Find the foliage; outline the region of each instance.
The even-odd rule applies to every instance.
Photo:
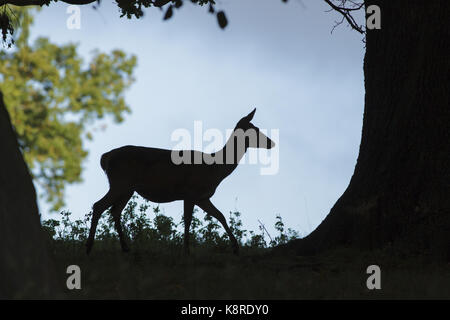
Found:
[[[15,12],[21,28],[14,49],[0,51],[0,84],[11,119],[16,131],[21,150],[36,182],[43,188],[46,198],[53,206],[54,211],[63,205],[64,188],[66,184],[81,181],[82,162],[88,154],[82,143],[83,138],[92,139],[92,126],[95,120],[111,115],[117,123],[122,121],[124,113],[131,111],[124,101],[124,92],[133,82],[133,71],[136,64],[136,56],[127,56],[122,50],[114,50],[109,54],[95,51],[90,61],[86,64],[78,53],[76,44],[55,45],[46,37],[38,37],[33,44],[29,43],[30,28],[33,22],[32,14],[26,9],[18,8]]]
[[[125,16],[129,19],[133,18],[133,17],[138,19],[144,16],[144,12],[143,9],[152,7],[162,9],[165,7],[165,12],[162,19],[167,20],[172,18],[175,9],[180,9],[183,5],[185,1],[181,0],[115,0],[117,6],[118,6],[120,13],[120,18]],[[5,0],[0,2],[0,27],[2,34],[2,39],[3,43],[10,47],[14,44],[15,27],[12,22],[14,19],[16,10],[15,6],[10,6],[9,2],[15,5],[21,5],[19,2]],[[228,22],[225,13],[222,11],[216,11],[215,7],[216,3],[215,0],[190,0],[191,3],[200,6],[208,5],[208,13],[216,15],[218,25],[223,29],[227,26]],[[33,5],[42,7],[43,5],[49,6],[51,2],[55,2],[59,0],[37,0],[31,3],[22,4],[22,6]],[[84,3],[80,1],[80,5],[93,3],[95,0],[86,0]],[[101,0],[96,0],[97,4],[93,5],[92,8],[97,9],[101,3]],[[73,4],[71,1],[63,0],[61,1]]]
[[[290,228],[287,229],[287,233],[285,233],[285,229],[284,224],[280,215],[277,215],[276,218],[275,229],[279,232],[278,234],[272,242],[271,240],[271,245],[285,244],[286,243],[292,239],[300,238],[299,237],[299,233],[296,231]]]
[[[125,16],[129,19],[134,18],[138,19],[144,16],[144,9],[152,7],[164,10],[163,19],[167,20],[173,17],[175,9],[180,9],[187,0],[116,0],[115,2],[119,9],[121,18]],[[363,9],[365,1],[342,0],[323,0],[330,6],[331,10],[337,12],[342,16],[340,21],[336,21],[333,29],[344,22],[344,19],[352,29],[357,31],[363,35],[365,32],[364,27],[356,22],[353,14],[358,11]],[[2,32],[3,39],[3,43],[9,46],[15,43],[13,37],[15,30],[11,22],[14,12],[8,13],[10,3],[24,6],[31,5],[43,7],[44,5],[49,6],[52,2],[56,2],[59,0],[35,0],[32,2],[22,4],[13,0],[0,0],[0,8],[3,8],[3,12],[0,12],[0,28]],[[190,0],[191,3],[200,6],[208,5],[208,13],[215,15],[220,28],[224,29],[228,25],[228,21],[224,11],[220,10],[216,11],[216,0]],[[85,0],[79,2],[78,5],[87,5],[96,2],[91,8],[98,9],[102,0]],[[73,4],[73,1],[65,0],[60,1]],[[281,0],[284,4],[289,0]]]
[[[166,246],[177,247],[183,243],[183,228],[177,228],[183,225],[183,218],[179,223],[175,223],[172,218],[163,214],[158,205],[152,208],[146,200],[143,204],[138,205],[137,196],[134,195],[123,211],[121,221],[124,233],[133,248],[159,246]],[[72,221],[70,217],[71,213],[63,210],[60,221],[51,218],[41,223],[48,236],[58,242],[73,243],[82,243],[87,239],[90,225],[91,213],[87,214],[83,220],[78,219]],[[190,235],[192,245],[198,247],[218,248],[222,250],[229,248],[231,244],[226,233],[216,220],[209,215],[205,215],[203,221],[194,216],[191,224]],[[246,247],[263,248],[268,247],[263,233],[259,234],[242,229],[241,212],[230,212],[229,225],[240,246]],[[114,222],[108,210],[99,220],[96,237],[96,241],[107,243],[107,245],[118,242],[118,237],[114,227]],[[289,228],[288,233],[284,233],[284,225],[280,216],[278,215],[275,227],[279,232],[278,236],[268,244],[273,247],[299,237],[298,233]]]

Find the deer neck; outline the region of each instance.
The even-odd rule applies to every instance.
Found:
[[[238,132],[235,130],[231,135],[226,143],[222,149],[216,153],[216,159],[222,159],[221,163],[215,163],[215,170],[217,173],[217,177],[222,180],[234,171],[242,158],[248,149],[245,145],[245,137],[243,137],[242,132]]]

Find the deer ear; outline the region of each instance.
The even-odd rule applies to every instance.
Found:
[[[253,118],[256,111],[256,108],[245,117],[246,119],[246,120],[250,122]]]

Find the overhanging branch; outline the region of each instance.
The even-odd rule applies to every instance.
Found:
[[[0,0],[0,6],[4,5],[9,4],[17,6],[31,6],[35,5],[42,6],[50,3],[52,1],[46,0]],[[96,0],[59,0],[62,2],[75,5],[84,5],[92,3],[98,1]]]
[[[52,0],[0,0],[0,6],[4,5],[9,4],[17,6],[31,6],[35,5],[42,6],[48,4],[52,2]],[[92,3],[98,1],[96,0],[58,0],[61,2],[74,5],[84,5]],[[170,0],[153,0],[155,1],[152,1],[154,7],[162,7],[172,1]]]
[[[151,0],[147,1],[129,0],[116,0],[117,5],[121,8],[122,13],[121,17],[125,15],[129,18],[133,16],[139,18],[143,16],[142,6],[146,8],[151,7],[163,7],[170,4],[163,19],[166,20],[172,16],[173,8],[180,8],[185,0]],[[352,14],[362,8],[365,4],[365,0],[323,0],[330,6],[330,10],[336,11],[342,15],[341,21],[337,22],[333,28],[333,30],[344,21],[347,21],[351,28],[355,30],[361,34],[365,34],[364,26],[358,24]],[[7,8],[6,5],[23,6],[42,6],[57,2],[58,0],[0,0],[0,7]],[[0,27],[3,39],[4,44],[8,36],[12,36],[14,29],[7,14],[4,11],[0,13]],[[213,5],[215,4],[215,0],[190,0],[194,3],[201,5],[209,4],[210,8],[209,12],[217,15],[217,19],[220,27],[225,28],[227,24],[227,20],[223,11],[215,12]],[[73,5],[85,5],[101,1],[97,0],[59,0],[61,2]],[[11,40],[10,46],[15,40]],[[288,0],[282,0],[284,3]]]
[[[339,5],[334,4],[331,0],[324,0],[332,9],[340,13],[343,17],[349,24],[351,28],[362,34],[366,33],[365,32],[362,26],[359,26],[354,18],[351,13],[352,11],[356,11],[361,9],[364,5],[364,1],[360,2],[361,3],[356,3],[353,1],[348,1],[353,5],[351,6],[346,6],[346,0],[341,0],[341,4]]]

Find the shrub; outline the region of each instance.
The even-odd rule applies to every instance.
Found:
[[[174,222],[172,217],[165,216],[158,206],[151,207],[150,203],[146,200],[138,206],[137,198],[135,194],[128,203],[122,213],[121,220],[123,231],[133,246],[179,246],[183,243],[184,222],[182,218],[179,224]],[[92,212],[88,213],[83,220],[71,220],[71,212],[62,210],[60,220],[50,219],[42,221],[43,230],[57,243],[77,243],[84,242],[88,237]],[[209,215],[205,215],[203,221],[193,216],[190,231],[190,237],[192,245],[197,246],[217,247],[222,248],[231,245],[228,236],[219,223]],[[264,228],[260,225],[260,233],[244,230],[240,212],[232,211],[229,217],[229,227],[240,245],[251,248],[268,248],[265,238]],[[118,236],[114,226],[114,222],[109,209],[99,220],[95,239],[102,241],[107,245],[118,240]],[[289,228],[286,233],[281,216],[277,214],[275,228],[279,233],[273,240],[269,241],[269,248],[299,237],[299,233]],[[199,211],[196,207],[193,214]]]

